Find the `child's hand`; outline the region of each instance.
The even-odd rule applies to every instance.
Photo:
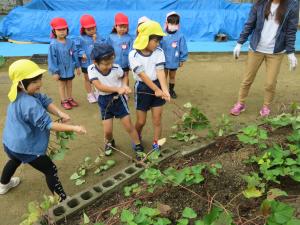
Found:
[[[77,126],[79,125],[75,126],[74,127],[74,132],[75,132],[79,134],[86,134],[87,133],[86,129],[82,126]]]
[[[96,33],[95,35],[94,33],[92,37],[95,43],[95,40],[96,42],[97,37]]]
[[[121,87],[119,88],[118,89],[118,94],[121,95],[126,93],[126,91],[125,87]]]
[[[84,64],[87,60],[87,58],[86,54],[83,54],[81,58],[81,60]]]
[[[163,94],[162,90],[158,88],[155,92],[155,96],[158,97],[162,97],[163,95]]]
[[[58,115],[62,120],[63,123],[70,121],[70,119],[71,119],[69,115],[61,111],[58,111]]]
[[[81,68],[79,67],[80,68],[76,68],[76,72],[77,76],[80,76],[81,74]]]
[[[179,67],[183,67],[183,62],[180,62],[179,65]]]
[[[125,94],[129,94],[133,92],[132,91],[130,87],[126,86],[124,86],[125,90]]]
[[[170,95],[168,90],[165,90],[164,89],[162,98],[166,100],[166,101],[170,101]]]
[[[59,80],[60,76],[58,74],[54,74],[53,77],[54,80],[57,81]]]

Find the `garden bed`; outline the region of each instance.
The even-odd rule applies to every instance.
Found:
[[[167,218],[171,223],[161,221],[153,224],[187,224],[183,221],[179,222],[182,218],[182,213],[186,207],[192,208],[197,215],[197,219],[203,218],[215,205],[220,209],[224,209],[226,213],[230,211],[235,224],[253,224],[260,225],[266,222],[260,211],[260,207],[266,196],[265,192],[261,197],[248,199],[241,193],[247,188],[247,184],[242,176],[258,170],[258,165],[254,164],[244,163],[251,155],[258,154],[262,151],[255,145],[243,145],[238,139],[236,135],[218,138],[215,143],[209,146],[198,153],[184,158],[173,156],[158,166],[159,170],[163,171],[168,168],[172,167],[178,170],[197,165],[200,163],[210,166],[221,164],[222,168],[218,170],[218,175],[216,176],[204,169],[202,174],[205,180],[198,184],[188,185],[162,185],[155,189],[153,193],[146,192],[147,185],[143,182],[140,183],[138,194],[132,194],[128,197],[125,197],[123,192],[115,192],[104,198],[98,200],[92,205],[84,209],[84,213],[88,216],[83,222],[83,211],[60,224],[79,224],[96,222],[102,221],[106,224],[130,224],[120,222],[120,210],[127,209],[133,213],[138,212],[140,207],[158,208],[160,212],[160,217]],[[300,218],[300,209],[299,198],[295,198],[300,194],[300,184],[288,177],[280,177],[281,184],[272,183],[268,183],[268,189],[273,188],[279,188],[289,194],[289,197],[280,197],[280,200],[293,204],[296,208],[294,216]],[[293,132],[292,127],[284,127],[271,132],[266,142],[269,145],[276,143],[281,146],[287,146],[287,136]],[[220,225],[228,225],[224,216],[223,223],[214,223]],[[194,224],[196,219],[190,219],[189,224]],[[265,129],[270,131],[270,127],[266,126]],[[296,222],[291,224],[296,225],[297,221]]]

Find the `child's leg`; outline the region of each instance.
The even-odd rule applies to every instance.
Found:
[[[44,174],[46,178],[46,180],[48,187],[52,193],[56,193],[60,197],[60,201],[61,201],[67,198],[66,193],[65,193],[61,183],[57,174],[58,173],[56,165],[55,165],[47,155],[44,155],[39,157],[33,161],[29,163],[30,165]]]
[[[61,99],[61,103],[62,102],[67,99],[66,96],[66,81],[62,80],[60,80],[58,81],[59,85],[59,94]]]
[[[103,125],[104,136],[105,144],[111,141],[112,139],[113,141],[113,119],[111,118],[112,119],[107,119],[102,121]]]
[[[13,158],[14,159],[10,159],[6,164],[3,169],[1,177],[1,184],[5,185],[9,183],[17,168],[21,165],[21,161],[18,160]]]
[[[173,71],[169,70],[169,91],[172,98],[177,98],[177,94],[176,94],[174,89],[175,83],[176,70]]]
[[[138,134],[139,135],[141,135],[141,133],[146,122],[147,114],[147,112],[139,110],[136,110],[136,122],[135,127]]]
[[[152,122],[154,130],[154,142],[157,142],[161,136],[162,128],[162,122],[161,124],[163,108],[164,107],[160,106],[158,107],[153,107],[151,108],[152,116]]]
[[[140,142],[138,134],[136,130],[131,121],[131,119],[129,115],[126,116],[122,118],[121,119],[122,124],[126,131],[130,136],[135,145],[140,144]]]
[[[92,86],[89,80],[88,74],[86,73],[84,73],[84,85],[85,89],[89,95],[89,93],[92,93]]]
[[[124,71],[124,76],[127,76],[128,80],[127,78],[127,86],[129,86],[129,71]]]
[[[66,93],[67,99],[68,99],[72,98],[72,80],[67,80],[66,83]]]
[[[165,71],[166,81],[167,82],[168,81],[169,71],[168,69],[163,70]]]

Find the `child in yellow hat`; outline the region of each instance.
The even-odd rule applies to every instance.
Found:
[[[12,177],[18,167],[23,163],[27,163],[45,175],[47,184],[51,192],[56,194],[60,197],[61,201],[66,199],[66,195],[57,175],[57,168],[50,158],[46,154],[49,140],[50,130],[59,131],[73,131],[81,134],[86,132],[85,127],[70,125],[63,123],[53,122],[48,113],[48,112],[61,118],[63,122],[69,121],[70,117],[53,104],[50,98],[43,94],[39,93],[42,83],[42,74],[47,70],[40,69],[38,65],[29,60],[22,59],[13,63],[9,68],[9,77],[12,81],[12,85],[8,97],[11,102],[8,107],[6,120],[3,132],[3,141],[4,149],[9,158],[3,169],[0,184],[0,194],[5,194],[12,188],[17,186],[20,182],[20,177]]]
[[[138,27],[138,35],[134,42],[133,49],[129,55],[129,60],[131,69],[133,72],[134,79],[136,80],[135,89],[135,95],[137,119],[135,127],[140,136],[143,128],[146,122],[147,115],[147,111],[151,110],[152,114],[152,119],[154,130],[153,149],[159,150],[159,146],[157,142],[161,135],[162,127],[161,123],[162,117],[163,105],[165,104],[165,100],[170,101],[170,95],[166,83],[166,79],[164,71],[165,59],[164,53],[162,49],[158,47],[162,37],[166,35],[162,30],[161,26],[155,21],[150,20],[145,22]]]

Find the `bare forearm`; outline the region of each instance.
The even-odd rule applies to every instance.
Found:
[[[123,79],[122,80],[122,86],[127,86],[128,82],[128,75],[124,75]]]
[[[103,92],[111,93],[115,93],[119,91],[117,90],[120,88],[116,87],[110,87],[102,84],[98,81],[94,81],[92,82],[97,89]]]
[[[162,91],[163,90],[167,90],[168,88],[167,89],[166,79],[165,75],[164,70],[157,70],[157,76],[161,86]]]
[[[144,72],[143,72],[139,74],[139,76],[146,85],[155,92],[155,91],[159,89],[157,85],[150,79],[149,78]]]
[[[60,117],[61,111],[59,108],[52,103],[50,104],[49,105],[47,109],[48,111],[49,112],[53,115]]]
[[[78,126],[66,124],[64,123],[53,122],[52,125],[51,130],[58,131],[76,131],[76,129]]]

